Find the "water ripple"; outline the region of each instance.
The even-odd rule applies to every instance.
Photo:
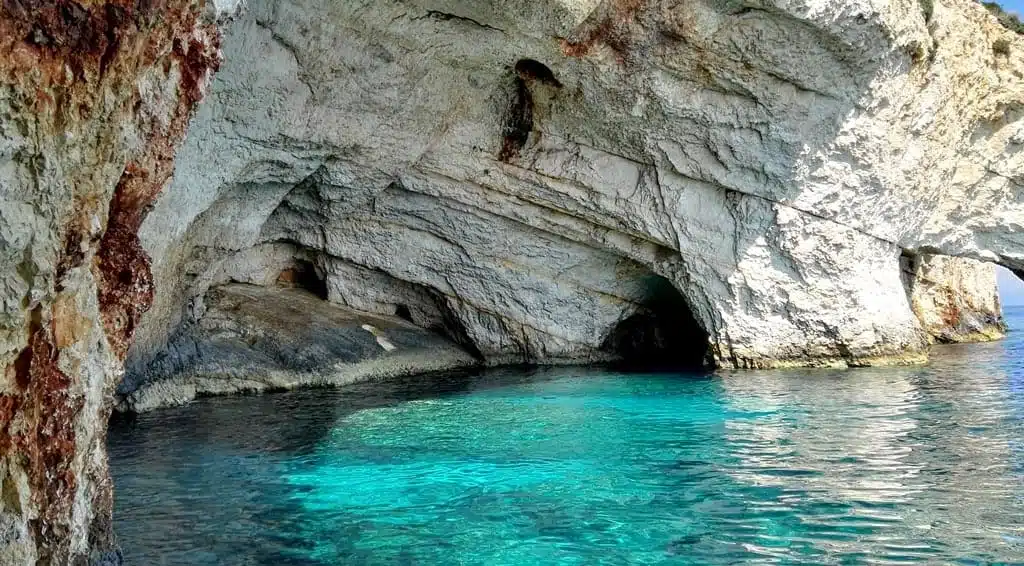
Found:
[[[454,376],[442,394],[420,380],[320,391],[210,400],[113,424],[110,434],[111,461],[117,487],[116,521],[129,564],[247,565],[408,564],[901,564],[913,563],[1024,564],[1024,339],[1015,333],[1004,343],[938,349],[929,367],[847,371],[738,372],[709,378],[675,375],[624,375],[577,369],[492,373],[476,379]]]

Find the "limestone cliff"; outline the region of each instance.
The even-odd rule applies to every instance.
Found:
[[[918,256],[905,259],[904,272],[911,306],[932,340],[943,343],[988,341],[1005,337],[1005,331],[999,297],[996,287],[995,267],[972,260],[937,256]]]
[[[270,281],[296,258],[281,252],[284,244],[315,265],[333,302],[381,315],[407,310],[418,325],[439,327],[489,361],[593,361],[630,353],[629,328],[676,328],[683,356],[731,367],[900,363],[922,360],[932,326],[923,301],[916,316],[901,275],[901,262],[922,254],[955,255],[1024,266],[1014,227],[1023,219],[1019,205],[1023,41],[973,2],[883,2],[580,1],[334,2],[323,0],[254,0],[225,33],[226,62],[183,150],[174,180],[143,227],[143,241],[155,260],[158,303],[144,325],[132,360],[140,372],[175,328],[202,318],[206,289],[228,281]]]
[[[216,26],[217,9],[235,12],[238,2],[82,0],[5,0],[0,6],[0,359],[0,564],[117,561],[109,520],[110,490],[103,449],[104,425],[126,354],[134,371],[122,390],[126,398],[161,404],[157,389],[198,391],[198,384],[159,367],[185,368],[160,356],[198,340],[253,357],[269,331],[253,312],[226,337],[213,334],[235,323],[231,308],[249,308],[224,293],[260,294],[229,282],[268,286],[301,271],[332,302],[380,320],[358,344],[405,347],[392,333],[432,327],[484,363],[586,361],[628,358],[736,368],[901,363],[923,360],[930,335],[951,337],[998,326],[995,303],[969,299],[989,269],[951,256],[1001,263],[1024,273],[1021,184],[1024,169],[1024,42],[971,0],[455,0],[251,0],[235,21]],[[221,33],[225,62],[172,167],[174,150],[218,60]],[[293,377],[269,373],[255,388],[294,384]],[[231,373],[199,355],[187,367]],[[305,363],[283,354],[274,363]]]
[[[218,61],[218,31],[201,3],[187,0],[140,3],[114,1],[77,3],[63,0],[8,0],[0,4],[0,367],[5,368],[0,385],[0,564],[76,564],[117,558],[111,526],[111,489],[105,454],[106,425],[125,356],[140,317],[152,300],[153,289],[149,261],[136,235],[146,212],[172,172],[174,146],[183,138],[192,111]]]

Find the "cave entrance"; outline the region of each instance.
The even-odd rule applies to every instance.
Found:
[[[619,357],[623,367],[634,369],[675,371],[699,371],[713,368],[713,361],[710,355],[709,336],[693,315],[688,303],[671,282],[662,277],[651,274],[645,281],[647,295],[638,311],[616,325],[606,339],[602,349]]]
[[[395,316],[404,320],[415,325],[415,321],[408,306],[404,304],[397,304],[395,310]]]
[[[314,265],[310,262],[302,260],[298,260],[293,267],[281,271],[277,279],[277,284],[283,287],[289,287],[302,289],[311,293],[323,300],[328,300],[328,289],[326,281],[319,273]]]

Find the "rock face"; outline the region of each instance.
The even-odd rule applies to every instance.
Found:
[[[290,389],[300,386],[333,385],[475,366],[479,362],[466,352],[435,334],[398,318],[367,315],[324,303],[321,298],[301,289],[275,289],[259,286],[233,284],[217,288],[207,296],[208,311],[198,324],[179,332],[146,373],[129,375],[122,388],[129,392],[121,409],[142,412],[152,408],[187,403],[199,395]]]
[[[154,294],[148,260],[136,235],[147,210],[172,173],[174,147],[184,136],[190,115],[219,59],[217,27],[201,2],[171,0],[153,3],[10,0],[0,4],[0,368],[0,487],[0,564],[76,564],[117,559],[110,518],[111,490],[105,455],[106,424],[133,332]]]
[[[308,277],[329,301],[371,315],[399,317],[439,331],[484,363],[589,361],[625,358],[741,368],[921,362],[930,338],[975,333],[998,324],[995,303],[976,299],[986,269],[946,255],[1000,263],[1024,273],[1021,184],[1024,161],[1024,42],[972,1],[494,0],[251,0],[242,16],[222,28],[226,62],[192,126],[165,192],[177,143],[219,57],[216,12],[236,10],[238,2],[6,0],[0,5],[0,352],[5,370],[0,396],[0,563],[60,564],[115,560],[102,432],[126,354],[133,374],[121,391],[130,405],[165,386],[202,391],[195,364],[162,365],[188,335],[227,349],[266,322],[239,322],[230,334],[233,282],[264,285]]]
[[[904,270],[911,305],[932,340],[943,343],[973,342],[995,340],[1005,336],[1005,326],[1003,322],[994,266],[971,260],[936,256],[920,256],[905,259]]]
[[[301,257],[322,274],[330,301],[380,315],[407,311],[419,326],[445,328],[449,337],[491,362],[589,361],[669,350],[683,362],[745,368],[921,362],[931,333],[948,334],[929,318],[946,305],[921,299],[913,308],[900,266],[918,255],[956,255],[1024,267],[1015,227],[1024,219],[1017,198],[1021,176],[1023,42],[973,2],[873,2],[583,1],[335,2],[324,0],[254,0],[225,33],[226,61],[181,153],[174,180],[143,227],[143,243],[154,258],[158,294],[132,355],[132,367],[141,373],[175,328],[201,319],[207,290],[228,281],[270,280]],[[964,274],[986,270],[951,258],[943,261]]]

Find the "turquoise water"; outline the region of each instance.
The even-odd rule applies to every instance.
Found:
[[[787,564],[1024,563],[1024,331],[1001,343],[936,348],[929,366],[915,368],[724,373],[720,375],[624,374],[585,369],[511,370],[425,382],[423,378],[351,388],[203,400],[187,407],[160,411],[113,423],[108,442],[116,485],[116,526],[128,565],[541,564]],[[1011,322],[1024,329],[1024,311],[1009,311]]]

